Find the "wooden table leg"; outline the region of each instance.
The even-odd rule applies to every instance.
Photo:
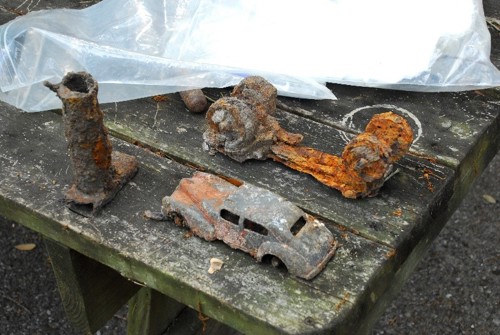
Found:
[[[68,319],[79,332],[86,334],[92,334],[98,330],[137,292],[140,287],[122,276],[114,270],[52,240],[45,239],[45,244],[49,254],[59,290]]]
[[[158,335],[163,333],[168,326],[186,307],[186,306],[162,294],[157,291],[147,287],[142,287],[137,293],[129,302],[128,321],[128,327],[127,331],[128,335]]]

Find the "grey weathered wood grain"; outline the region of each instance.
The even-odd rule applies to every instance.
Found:
[[[127,335],[158,335],[162,334],[181,312],[185,310],[185,306],[153,289],[146,287],[142,287],[130,301],[128,306],[127,327]]]

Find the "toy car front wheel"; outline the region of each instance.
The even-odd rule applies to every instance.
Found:
[[[164,196],[162,200],[162,211],[165,216],[168,216],[171,212],[171,197],[169,196]]]
[[[170,214],[169,214],[171,218],[174,222],[176,225],[181,227],[186,225],[184,217],[180,214],[176,212],[170,212]]]

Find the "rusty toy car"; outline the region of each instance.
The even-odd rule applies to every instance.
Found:
[[[221,240],[233,248],[242,250],[250,254],[259,261],[270,259],[273,265],[283,264],[292,275],[306,279],[312,279],[323,269],[335,252],[337,244],[329,230],[320,222],[285,199],[267,190],[246,183],[237,186],[217,176],[197,171],[192,178],[183,178],[172,195],[164,197],[162,201],[162,214],[166,217],[173,217],[188,227],[196,235],[208,241]]]

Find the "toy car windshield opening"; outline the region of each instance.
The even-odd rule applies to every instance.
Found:
[[[263,235],[267,236],[268,234],[268,229],[261,225],[253,221],[248,219],[244,219],[243,224],[243,228],[254,232]],[[239,224],[240,217],[237,215],[223,208],[220,212],[220,217],[227,221],[232,223],[236,225],[240,225]]]
[[[264,227],[261,225],[255,222],[248,219],[243,220],[243,224],[244,228],[252,231],[262,235],[268,235],[268,230]]]
[[[301,230],[304,226],[305,226],[306,222],[305,218],[302,215],[292,226],[290,230],[293,235],[296,236]]]
[[[222,209],[220,213],[220,216],[225,220],[237,225],[239,224],[239,216],[227,210],[223,209]]]

